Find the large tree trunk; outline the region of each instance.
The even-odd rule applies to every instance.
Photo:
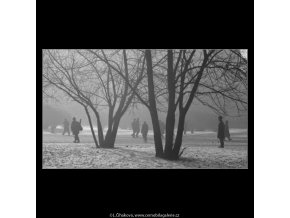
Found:
[[[109,140],[110,141],[113,125],[113,115],[111,107],[109,110],[108,121],[108,127],[105,137],[105,142],[106,146],[111,146],[109,145],[108,144]]]
[[[168,91],[169,97],[168,104],[168,108],[166,120],[166,141],[165,145],[164,158],[169,159],[171,159],[172,150],[173,146],[173,138],[175,122],[175,76],[173,70],[173,55],[172,50],[168,50],[168,70],[167,75]]]
[[[114,146],[118,130],[120,119],[121,121],[121,116],[119,115],[114,117],[116,118],[115,119],[113,124],[113,128],[111,134],[111,142],[113,148]]]
[[[152,63],[151,52],[150,50],[146,50],[145,53],[145,55],[147,66],[148,85],[149,99],[150,111],[152,122],[154,134],[155,149],[156,153],[156,157],[163,157],[163,150],[162,141],[159,123],[158,115],[156,105],[154,89],[153,74]]]
[[[121,115],[115,115],[114,120],[112,123],[111,131],[109,132],[107,132],[105,141],[104,143],[106,148],[114,148],[115,141],[117,136],[117,132],[118,130],[119,124],[121,117]]]
[[[88,118],[90,127],[93,137],[96,147],[99,148],[100,147],[96,138],[92,123],[90,115],[88,110],[87,107],[84,107]]]
[[[154,136],[155,149],[156,153],[156,157],[163,157],[163,149],[161,133],[160,128],[158,117],[157,110],[156,113],[154,111],[150,111],[153,128]]]

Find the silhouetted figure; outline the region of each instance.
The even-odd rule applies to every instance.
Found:
[[[146,142],[147,144],[147,138],[148,130],[148,126],[145,120],[142,126],[141,131],[145,144]]]
[[[218,147],[223,148],[224,148],[225,131],[225,126],[222,119],[222,116],[220,116],[218,117],[219,121],[218,130],[217,138],[219,138],[220,142],[220,146]]]
[[[140,125],[139,118],[137,118],[136,123],[136,135],[137,139],[140,132]]]
[[[194,132],[193,128],[192,130],[191,128],[191,134],[195,133]]]
[[[74,143],[78,143],[80,142],[78,134],[80,133],[78,132],[82,130],[81,121],[80,119],[80,122],[77,122],[75,117],[73,117],[73,120],[71,124],[71,130],[73,134],[75,137]]]
[[[232,140],[230,136],[229,129],[228,120],[226,120],[225,125],[225,138],[229,138],[228,139],[230,142]]]
[[[136,134],[136,117],[131,124],[131,125],[133,132],[131,136],[134,138],[135,138]]]
[[[69,124],[68,120],[66,118],[63,123],[64,130],[63,131],[63,136],[67,131],[68,135],[70,135]]]
[[[161,136],[163,139],[164,137],[165,129],[166,127],[164,122],[160,120],[159,121]]]

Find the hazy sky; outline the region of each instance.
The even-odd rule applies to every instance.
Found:
[[[86,124],[87,120],[86,116],[83,107],[78,104],[79,103],[62,101],[61,103],[56,103],[50,102],[49,104],[57,108],[60,108],[68,112],[71,116],[75,116],[79,119],[81,117]],[[207,107],[200,105],[191,105],[191,111],[188,112],[189,115],[193,117],[193,123],[195,119],[199,123],[203,122],[197,118],[201,117],[201,115],[206,123],[216,122],[216,115]],[[138,105],[139,110],[133,110],[129,109],[122,119],[120,125],[123,126],[130,126],[131,120],[135,117],[140,117],[141,121],[146,120],[150,126],[151,122],[150,115],[148,109],[141,105]],[[232,122],[233,126],[241,127],[245,127],[247,124],[247,116],[240,118],[229,118]],[[103,107],[100,111],[102,115],[103,125],[106,126],[107,114],[107,109]],[[247,50],[241,50],[242,55],[247,59]],[[166,114],[160,114],[160,119],[165,120]],[[61,92],[57,91],[58,94],[63,95]]]

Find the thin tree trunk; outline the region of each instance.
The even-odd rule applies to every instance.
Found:
[[[108,127],[105,138],[105,141],[107,141],[110,136],[112,130],[113,120],[113,113],[112,108],[113,107],[109,106],[108,122]]]
[[[93,137],[96,147],[99,148],[100,147],[96,138],[92,123],[90,115],[88,110],[87,107],[84,106],[86,112],[89,122],[90,127]]]
[[[95,108],[92,108],[95,115],[97,119],[98,133],[98,135],[100,147],[104,147],[104,139],[102,125],[100,121],[100,117],[98,112],[97,112]]]
[[[168,102],[168,108],[166,120],[166,141],[165,146],[164,157],[169,159],[172,157],[170,157],[172,152],[173,144],[173,139],[175,120],[175,76],[173,70],[173,55],[172,50],[168,50],[168,67],[167,78],[169,99]]]
[[[145,55],[147,66],[148,86],[150,111],[153,127],[154,134],[154,138],[156,154],[157,157],[163,157],[163,150],[161,134],[159,123],[158,115],[156,105],[154,89],[153,75],[152,62],[151,52],[150,50],[146,50],[145,53]]]
[[[179,154],[182,143],[183,133],[184,129],[185,117],[186,113],[182,111],[179,116],[178,127],[177,134],[175,140],[174,147],[173,149],[171,158],[175,160],[177,160],[179,158]]]
[[[181,75],[180,95],[179,110],[179,118],[177,134],[175,140],[174,146],[172,154],[172,158],[177,160],[179,158],[179,154],[182,143],[182,140],[184,129],[185,118],[191,104],[195,96],[195,94],[199,86],[199,83],[203,74],[204,69],[206,65],[209,55],[208,56],[204,50],[204,59],[200,70],[198,74],[197,78],[194,83],[194,87],[192,89],[189,97],[186,103],[185,107],[183,107],[183,91],[185,74]],[[185,68],[186,70],[188,66],[188,63]]]

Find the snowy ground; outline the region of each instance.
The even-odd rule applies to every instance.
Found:
[[[216,134],[186,135],[183,140],[183,147],[187,147],[179,161],[168,161],[155,157],[155,152],[152,135],[146,145],[141,138],[135,139],[127,135],[122,135],[117,137],[116,144],[114,149],[97,149],[94,145],[92,137],[88,135],[80,135],[81,143],[75,144],[72,136],[63,136],[59,134],[43,134],[43,169],[60,168],[70,169],[75,168],[103,168],[107,169],[116,168],[128,168],[143,169],[150,168],[154,169],[163,168],[182,168],[201,169],[210,168],[214,169],[219,168],[247,168],[247,139],[245,133],[236,133],[232,135],[232,141],[226,141],[224,149],[218,148],[218,142],[216,138]]]

